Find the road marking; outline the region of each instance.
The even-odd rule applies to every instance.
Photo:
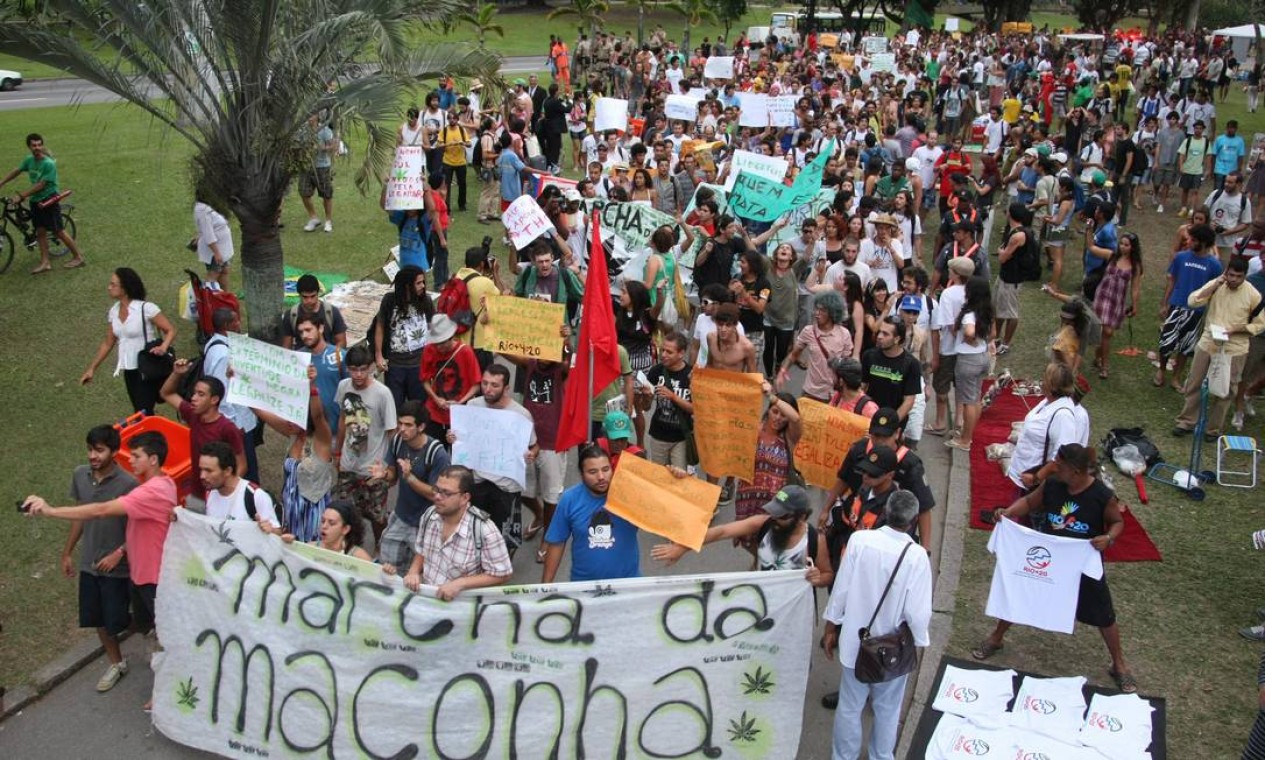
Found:
[[[46,100],[48,98],[42,97],[38,97],[34,98],[18,98],[12,99],[6,98],[0,101],[0,105],[5,104]]]

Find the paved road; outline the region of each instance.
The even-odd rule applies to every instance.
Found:
[[[117,102],[121,99],[109,91],[80,79],[69,78],[27,81],[20,89],[0,94],[0,111],[10,111],[71,105]],[[541,56],[506,57],[501,70],[505,75],[546,69],[545,58]],[[152,97],[157,88],[148,87]]]
[[[25,758],[84,757],[88,747],[109,747],[109,755],[119,757],[207,758],[206,754],[174,743],[155,730],[141,709],[152,683],[152,674],[142,656],[145,643],[135,636],[123,646],[134,667],[113,691],[103,696],[94,692],[95,681],[106,668],[104,657],[96,660],[19,714],[0,724],[0,757]],[[833,712],[823,709],[818,702],[825,693],[836,690],[839,673],[838,664],[826,661],[820,649],[814,647],[805,700],[802,737],[797,755],[798,760],[828,760]],[[687,555],[671,569],[664,569],[649,558],[649,549],[660,540],[648,534],[641,537],[643,571],[648,575],[706,573],[747,570],[750,566],[750,555],[727,544],[710,545],[704,553]],[[939,504],[933,513],[933,568],[938,574],[951,460],[947,449],[933,437],[919,450],[926,463],[927,477]],[[534,541],[516,555],[514,583],[539,583],[541,566],[534,563]],[[732,504],[722,508],[718,523],[733,520]],[[569,561],[565,560],[558,577],[568,577]],[[569,482],[575,480],[575,466],[567,468]],[[905,702],[910,703],[915,689],[912,681]],[[824,606],[827,596],[819,591],[819,605]],[[796,376],[793,390],[797,391],[800,380]]]

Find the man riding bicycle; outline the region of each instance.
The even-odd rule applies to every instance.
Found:
[[[26,143],[31,155],[0,181],[0,188],[23,172],[27,173],[31,186],[28,191],[17,193],[13,199],[14,204],[28,199],[32,223],[35,229],[41,257],[40,264],[30,273],[35,274],[51,271],[49,233],[56,235],[72,254],[72,258],[63,265],[67,269],[83,266],[85,262],[74,240],[64,229],[60,205],[55,199],[59,193],[57,169],[54,159],[46,153],[42,136],[36,133],[27,135]]]

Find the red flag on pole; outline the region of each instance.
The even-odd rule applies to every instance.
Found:
[[[563,408],[556,440],[556,450],[562,451],[589,440],[589,412],[593,396],[605,388],[620,376],[620,364],[607,265],[601,241],[598,215],[595,211],[591,220],[592,236],[579,337],[573,367],[566,383]]]

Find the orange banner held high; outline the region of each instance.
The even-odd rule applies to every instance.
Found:
[[[720,493],[720,487],[694,477],[675,478],[665,467],[634,456],[623,456],[609,488],[606,506],[609,511],[629,521],[639,528],[695,550],[700,551]]]
[[[750,483],[753,478],[761,412],[763,408],[762,375],[703,368],[694,370],[691,382],[696,442],[702,466],[707,474],[717,477],[732,475]]]
[[[802,433],[794,453],[796,466],[807,483],[827,489],[834,485],[839,467],[850,446],[868,433],[870,421],[863,416],[842,410],[808,398],[801,398],[798,402]]]

